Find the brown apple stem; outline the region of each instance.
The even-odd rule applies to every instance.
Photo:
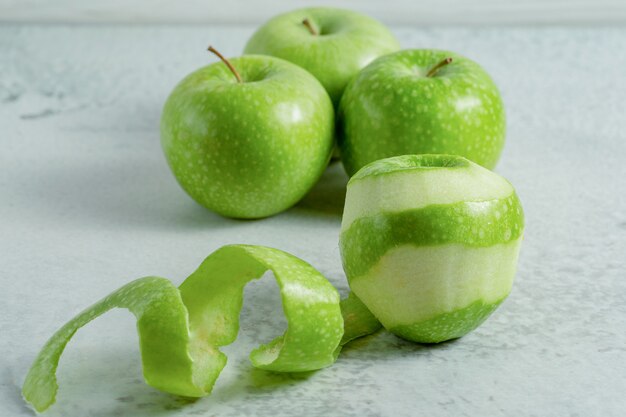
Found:
[[[214,54],[226,65],[236,78],[238,83],[243,83],[242,79],[240,75],[229,61],[219,52],[212,46],[208,46],[208,51],[212,52]]]
[[[443,60],[430,69],[426,75],[426,77],[431,77],[435,75],[441,68],[449,64],[453,61],[453,57],[448,57]]]
[[[308,18],[304,18],[302,22],[303,25],[306,26],[312,35],[317,36],[318,34],[318,33],[311,22]]]

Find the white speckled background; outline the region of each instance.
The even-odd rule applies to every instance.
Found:
[[[348,346],[334,367],[300,377],[270,374],[252,369],[245,356],[255,346],[280,333],[284,324],[273,279],[264,279],[247,288],[240,339],[226,350],[231,359],[212,396],[189,404],[143,385],[133,317],[122,311],[111,312],[79,332],[60,362],[58,403],[48,411],[47,416],[262,416],[321,415],[390,416],[622,416],[626,407],[626,116],[626,28],[543,28],[423,29],[394,27],[404,46],[451,48],[482,63],[501,88],[508,111],[508,141],[497,171],[514,182],[526,209],[527,227],[517,280],[510,298],[480,329],[460,340],[431,348],[408,343],[383,332]],[[160,150],[158,127],[161,106],[172,87],[183,75],[214,59],[204,51],[209,41],[231,56],[240,52],[253,26],[48,26],[4,24],[0,30],[0,416],[32,416],[18,395],[25,373],[39,348],[58,326],[87,305],[135,277],[156,274],[180,283],[210,252],[224,244],[238,242],[264,244],[287,250],[312,263],[345,293],[337,243],[345,178],[339,166],[332,167],[308,197],[294,209],[268,220],[243,222],[222,219],[194,204],[175,183]]]

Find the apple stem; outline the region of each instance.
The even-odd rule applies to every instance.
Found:
[[[243,83],[242,79],[240,75],[229,61],[219,52],[212,46],[208,46],[208,51],[209,51],[216,55],[229,69],[234,75],[236,78],[238,83]]]
[[[318,34],[318,33],[311,22],[308,18],[304,18],[302,22],[303,25],[306,26],[312,35],[317,36]]]
[[[449,64],[453,61],[453,57],[448,57],[443,60],[430,69],[426,75],[426,77],[431,77],[435,75],[441,68]]]

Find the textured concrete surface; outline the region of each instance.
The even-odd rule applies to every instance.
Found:
[[[78,23],[138,23],[220,23],[257,24],[279,13],[296,8],[311,6],[323,6],[340,7],[359,11],[375,17],[389,24],[430,25],[482,24],[489,23],[498,25],[528,23],[533,24],[604,24],[608,23],[623,24],[626,20],[626,4],[621,0],[526,0],[522,3],[515,0],[439,0],[435,2],[408,0],[395,0],[388,4],[375,0],[264,0],[231,0],[224,2],[213,0],[185,0],[182,8],[179,0],[159,0],[157,8],[151,0],[109,0],[105,2],[87,2],[79,0],[0,0],[0,21]]]
[[[511,296],[481,328],[461,340],[436,346],[419,346],[382,332],[348,346],[333,367],[306,375],[279,375],[253,370],[245,357],[252,348],[280,333],[284,324],[273,279],[260,280],[247,288],[240,339],[226,350],[231,360],[211,396],[191,404],[143,385],[133,318],[124,311],[114,311],[79,332],[60,362],[58,402],[46,414],[50,416],[169,416],[314,415],[547,416],[621,416],[626,406],[626,225],[626,121],[624,117],[626,29],[432,29],[393,28],[405,46],[448,48],[467,55],[484,65],[501,88],[508,113],[508,140],[497,170],[515,185],[526,210],[527,226],[517,279]],[[20,399],[19,387],[34,355],[52,332],[78,311],[133,278],[154,274],[180,282],[216,247],[235,242],[271,245],[292,252],[318,267],[345,295],[346,287],[337,246],[345,178],[338,165],[330,169],[319,184],[297,207],[271,219],[244,222],[223,219],[197,206],[180,189],[169,172],[160,149],[158,127],[161,107],[172,86],[184,75],[213,59],[204,51],[209,41],[231,56],[240,52],[253,27],[4,26],[0,28],[0,371],[0,416],[32,416]]]

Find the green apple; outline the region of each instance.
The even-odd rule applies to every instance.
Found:
[[[169,166],[183,189],[200,204],[224,216],[239,218],[259,218],[273,215],[290,207],[302,198],[318,180],[329,161],[333,147],[334,123],[334,110],[327,93],[315,77],[296,65],[274,57],[249,55],[227,61],[220,55],[224,62],[218,62],[191,73],[177,85],[167,100],[163,111],[161,123],[161,141]]]
[[[489,75],[475,62],[452,52],[414,49],[401,51],[378,58],[359,73],[347,87],[340,104],[338,116],[338,141],[345,169],[350,176],[367,164],[376,160],[398,155],[413,154],[451,154],[463,156],[487,168],[492,168],[496,165],[505,141],[505,116],[503,104],[498,90]]]
[[[340,247],[343,264],[351,289],[387,329],[399,336],[415,342],[434,343],[460,337],[480,325],[509,294],[513,282],[524,226],[522,207],[513,187],[502,177],[460,156],[444,155],[406,155],[375,161],[362,169],[349,180],[341,230]]]
[[[364,67],[377,57],[399,50],[399,43],[386,27],[379,22],[369,17],[353,11],[331,8],[306,8],[279,15],[271,19],[256,31],[245,47],[245,54],[259,54],[275,56],[296,64],[307,70],[317,78],[327,90],[333,102],[337,105],[348,82]]]

